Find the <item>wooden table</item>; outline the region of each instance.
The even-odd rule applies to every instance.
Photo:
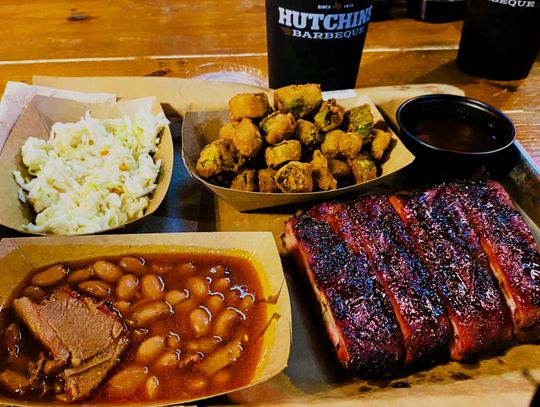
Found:
[[[267,77],[265,18],[264,0],[200,0],[195,2],[178,0],[126,0],[110,1],[98,0],[37,2],[30,0],[4,0],[0,9],[0,90],[8,80],[31,82],[33,75],[77,76],[158,76],[192,77],[202,73],[241,65],[251,67],[256,74]],[[464,74],[456,66],[455,61],[462,22],[439,24],[423,23],[406,18],[405,4],[398,1],[388,21],[370,23],[357,83],[358,87],[427,83],[445,83],[461,87],[467,95],[486,101],[507,112],[516,125],[519,140],[536,163],[540,165],[540,138],[536,136],[540,129],[540,63],[538,59],[528,79],[508,82],[486,80]]]

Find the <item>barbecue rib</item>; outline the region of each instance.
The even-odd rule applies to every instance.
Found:
[[[509,341],[514,333],[529,340],[540,340],[540,252],[524,221],[515,210],[508,196],[498,183],[488,182],[451,183],[408,195],[371,195],[349,203],[334,202],[319,204],[288,221],[285,229],[284,244],[306,274],[319,301],[330,337],[344,366],[362,373],[385,374],[409,363],[424,363],[449,354],[451,359],[462,360]]]
[[[423,193],[415,194],[403,198],[391,197],[391,201],[406,224],[408,232],[413,236],[422,258],[445,302],[448,313],[454,329],[454,335],[450,347],[450,355],[453,360],[459,360],[475,354],[498,343],[509,339],[512,332],[512,326],[510,314],[496,280],[490,271],[489,264],[478,239],[471,227],[458,197],[444,186],[432,188]]]
[[[373,271],[365,252],[360,250],[354,254],[333,230],[329,223],[346,212],[337,204],[322,204],[287,222],[284,242],[287,248],[305,271],[312,287],[319,300],[329,336],[336,349],[338,358],[347,369],[366,375],[378,375],[395,371],[402,367],[404,355],[402,335],[392,311],[390,302]]]
[[[516,334],[524,339],[531,335],[538,335],[534,330],[540,323],[540,255],[536,243],[525,222],[515,209],[509,197],[500,184],[491,181],[468,184],[464,186],[455,183],[448,186],[448,190],[459,196],[475,231],[480,237],[481,244],[487,255],[493,272],[499,282],[508,304],[512,312]]]
[[[452,331],[444,306],[428,273],[420,260],[413,241],[404,230],[405,226],[389,202],[387,197],[382,195],[373,195],[352,203],[347,206],[351,218],[355,220],[353,230],[341,229],[341,234],[347,243],[354,247],[364,246],[380,280],[385,288],[390,299],[402,331],[407,352],[406,363],[424,363],[447,357],[448,345]]]

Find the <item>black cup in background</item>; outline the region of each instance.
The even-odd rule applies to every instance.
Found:
[[[371,13],[372,0],[350,0],[345,2],[333,1],[291,0],[266,0],[266,14],[269,84],[272,89],[292,84],[319,83],[323,90],[347,89],[355,87],[360,62]]]
[[[536,0],[469,0],[467,4],[457,59],[457,65],[464,71],[473,75],[496,80],[515,80],[527,77],[539,51],[540,45],[540,1]]]

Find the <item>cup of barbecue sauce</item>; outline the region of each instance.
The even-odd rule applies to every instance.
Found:
[[[477,100],[462,96],[442,94],[429,94],[409,99],[398,108],[396,116],[400,131],[400,136],[403,142],[417,158],[426,162],[435,162],[441,165],[450,165],[465,166],[485,164],[489,160],[495,159],[515,142],[516,132],[513,124],[507,116],[493,106]]]

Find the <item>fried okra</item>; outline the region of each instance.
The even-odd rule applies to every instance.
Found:
[[[220,128],[219,133],[219,138],[222,139],[232,139],[234,135],[236,122],[229,122]]]
[[[256,182],[256,169],[243,169],[235,176],[231,182],[230,188],[238,190],[254,192],[258,190]]]
[[[361,134],[364,138],[364,145],[372,140],[372,136],[373,116],[371,112],[371,108],[369,104],[366,104],[352,108],[346,112],[347,126],[347,132],[357,132]]]
[[[349,166],[346,161],[341,160],[332,158],[331,158],[329,159],[328,160],[328,166],[330,171],[335,178],[340,178],[348,176],[350,174],[351,170]]]
[[[268,168],[258,170],[258,184],[260,192],[280,192],[276,184],[275,178],[276,170]]]
[[[266,116],[270,110],[268,99],[266,93],[244,93],[233,96],[229,101],[229,114],[232,121],[239,121],[244,118],[255,119],[260,119]]]
[[[235,146],[241,155],[253,160],[262,148],[263,146],[263,139],[257,126],[248,118],[244,118],[235,126],[233,135],[231,136]]]
[[[302,153],[301,143],[297,140],[286,140],[274,146],[270,146],[266,148],[265,153],[265,160],[268,167],[273,168],[277,168],[281,165],[287,162],[292,161],[296,161],[300,160]]]
[[[311,163],[312,171],[313,182],[319,189],[324,191],[328,190],[332,190],[337,188],[337,181],[334,177],[329,169],[328,159],[324,156],[320,150],[315,150],[313,156]]]
[[[272,112],[273,113],[264,118],[260,123],[261,128],[265,134],[265,139],[268,144],[274,145],[291,138],[293,136],[296,126],[296,121],[291,113]]]
[[[314,115],[318,110],[322,103],[322,94],[319,84],[306,84],[304,85],[291,85],[277,89],[274,93],[274,106],[276,110],[283,112],[289,112],[297,119],[298,119]]]
[[[218,139],[204,147],[196,164],[196,170],[199,175],[204,178],[208,178],[228,171],[237,172],[240,165],[243,165],[243,159],[239,155],[237,150],[231,140],[223,139]]]
[[[371,154],[375,159],[380,160],[382,157],[385,151],[388,147],[391,141],[391,133],[381,130],[373,128],[374,137],[371,143]]]
[[[345,111],[343,107],[337,103],[335,99],[330,99],[330,100],[323,102],[319,110],[315,115],[313,120],[315,125],[323,132],[327,132],[337,128],[343,123]]]
[[[315,124],[309,121],[302,119],[298,119],[295,134],[296,138],[303,144],[307,146],[317,145],[323,141],[324,136],[317,128]]]
[[[348,163],[350,167],[354,177],[356,183],[361,183],[376,178],[377,174],[377,169],[374,161],[370,159],[368,155],[362,154],[352,159],[348,159]]]
[[[339,156],[340,152],[339,147],[339,142],[341,138],[345,133],[341,130],[334,130],[325,134],[323,143],[321,145],[321,149],[322,153],[331,158],[335,158]]]
[[[277,186],[281,192],[290,193],[311,192],[313,188],[312,170],[310,164],[297,161],[292,161],[279,169],[276,173],[275,178]]]
[[[347,132],[339,137],[339,152],[342,157],[347,158],[354,158],[359,154],[362,147],[363,138],[362,135],[356,132]]]

